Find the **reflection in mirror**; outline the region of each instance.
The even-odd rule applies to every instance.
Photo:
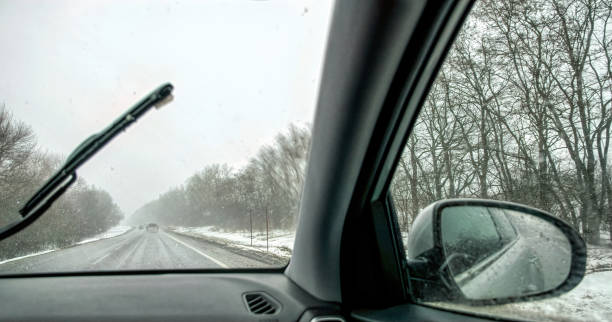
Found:
[[[566,280],[570,272],[572,253],[571,246],[566,236],[552,223],[531,214],[503,208],[467,205],[446,207],[441,212],[441,238],[445,256],[443,268],[447,267],[455,283],[468,300],[481,300],[501,298],[541,293],[557,288]]]

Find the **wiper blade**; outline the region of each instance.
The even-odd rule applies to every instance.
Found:
[[[18,212],[25,217],[43,201],[55,190],[56,190],[70,177],[76,177],[76,170],[117,135],[125,129],[139,118],[152,107],[172,97],[171,93],[174,87],[170,84],[164,84],[145,97],[122,115],[102,131],[91,136],[79,145],[68,157],[64,164],[34,195]],[[67,184],[71,183],[75,180],[68,180]]]
[[[107,144],[107,143],[146,113],[153,106],[159,107],[171,101],[173,87],[169,82],[156,89],[137,103],[103,130],[91,136],[79,145],[68,157],[66,161],[58,171],[31,197],[19,211],[23,219],[0,229],[0,240],[10,236],[26,227],[33,222],[49,208],[56,199],[60,197],[77,178],[76,170]]]

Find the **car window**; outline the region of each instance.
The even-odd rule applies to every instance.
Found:
[[[499,234],[503,244],[507,244],[516,239],[517,235],[516,231],[513,225],[507,215],[505,210],[501,209],[488,209],[496,225],[497,230]]]
[[[310,135],[333,1],[199,1],[195,0],[127,1],[43,1],[0,1],[0,71],[0,223],[2,227],[20,218],[19,210],[83,140],[103,129],[155,88],[169,81],[173,86],[173,101],[157,109],[151,109],[79,169],[77,181],[37,222],[0,243],[0,275],[49,272],[248,268],[286,267],[292,253],[299,205],[310,146]]]
[[[473,313],[536,320],[612,320],[612,310],[609,304],[612,300],[612,229],[612,173],[611,124],[612,48],[610,40],[612,29],[612,6],[606,1],[535,0],[526,2],[506,1],[477,1],[449,52],[415,121],[393,178],[390,188],[402,236],[407,236],[419,213],[427,213],[427,206],[437,201],[452,198],[470,198],[493,199],[518,203],[541,209],[567,222],[578,231],[587,243],[586,275],[580,284],[570,292],[550,299],[501,305],[471,306],[450,302],[429,304]],[[442,222],[456,237],[467,224],[479,227],[480,234],[471,236],[472,240],[494,241],[498,233],[504,245],[521,238],[510,213],[500,210],[491,212],[492,218],[474,210],[466,222]],[[419,248],[415,241],[404,238],[406,249]]]
[[[444,209],[445,215],[442,220],[441,225],[441,230],[445,232],[442,242],[446,255],[449,260],[449,267],[454,275],[458,275],[499,250],[503,247],[502,238],[498,232],[495,224],[487,208],[483,207],[455,207]]]

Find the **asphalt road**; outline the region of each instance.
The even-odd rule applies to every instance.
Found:
[[[256,260],[252,258],[239,255],[215,244],[162,230],[158,232],[148,232],[144,230],[135,229],[127,233],[116,237],[100,240],[10,262],[0,264],[0,274],[46,272],[128,270],[208,268],[233,268],[268,267],[269,265]]]

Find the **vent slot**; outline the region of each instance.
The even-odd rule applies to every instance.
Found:
[[[254,314],[261,315],[269,315],[277,313],[280,307],[280,305],[268,295],[262,292],[255,292],[251,293],[244,294],[244,300],[249,311]]]

